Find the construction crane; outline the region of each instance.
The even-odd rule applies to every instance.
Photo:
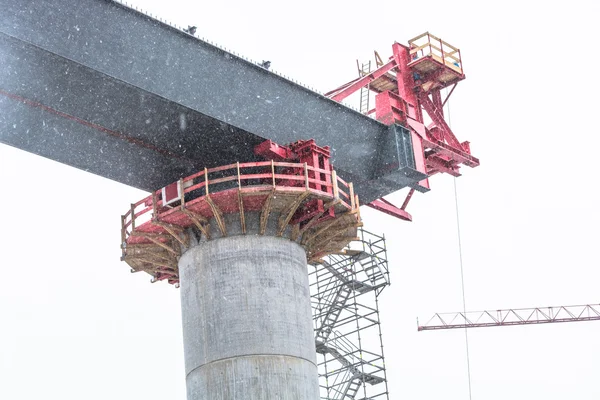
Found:
[[[507,326],[541,324],[565,322],[575,322],[600,320],[600,304],[588,304],[584,305],[543,307],[493,310],[471,312],[437,313],[423,325],[418,325],[418,331],[464,328]]]

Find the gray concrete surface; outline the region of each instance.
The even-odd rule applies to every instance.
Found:
[[[185,252],[179,261],[185,359],[188,400],[262,400],[266,399],[315,400],[319,398],[318,381],[305,252],[299,245],[286,239],[268,236],[248,235],[221,238],[197,244]]]

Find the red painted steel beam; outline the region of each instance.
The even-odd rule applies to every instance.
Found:
[[[415,191],[414,187],[412,190],[411,188],[405,199],[402,206],[401,207],[402,210],[405,210],[413,195]]]
[[[355,82],[362,78],[360,77],[357,78],[337,88],[325,93],[324,95],[325,97],[329,97],[337,93],[353,84]]]
[[[374,71],[355,81],[351,84],[347,86],[333,96],[327,96],[332,99],[339,102],[370,83],[372,81],[380,77],[397,66],[396,62],[393,59],[388,62],[381,67]],[[335,92],[335,90],[331,92],[329,93]]]
[[[426,324],[418,326],[418,331],[464,328],[507,326],[540,324],[570,322],[576,322],[600,320],[600,304],[586,304],[588,305],[545,307],[516,309],[509,309],[490,311],[447,313],[439,313],[434,315]]]
[[[440,141],[436,142],[424,139],[423,144],[426,148],[435,150],[436,153],[446,156],[450,159],[458,163],[462,163],[466,165],[471,167],[475,167],[480,165],[479,159],[465,152],[455,149],[449,145]],[[463,144],[468,143],[469,142],[463,142]]]
[[[407,221],[412,221],[412,216],[402,208],[399,208],[388,201],[382,198],[379,199],[365,205],[369,207],[399,219]]]
[[[436,107],[435,103],[438,102],[441,108],[441,99],[434,95],[435,102],[430,99],[426,93],[422,92],[419,98],[421,104],[436,126],[442,131],[444,138],[448,144],[457,150],[464,151],[464,149],[461,144],[451,130],[449,126],[444,119],[443,114],[443,109]]]
[[[254,150],[255,154],[259,155],[269,160],[272,159],[277,161],[290,160],[294,160],[295,158],[293,153],[288,147],[279,145],[270,140],[266,140],[260,144],[255,146]]]
[[[446,61],[440,63],[433,57],[426,57],[416,61],[411,53],[411,48],[396,42],[392,46],[392,56],[389,61],[372,73],[355,79],[325,95],[338,102],[364,87],[377,92],[374,110],[369,110],[368,114],[375,113],[375,119],[387,125],[398,124],[402,125],[410,131],[414,158],[414,169],[428,176],[439,173],[446,173],[456,177],[460,176],[460,165],[475,167],[479,165],[479,160],[471,155],[469,142],[459,142],[444,118],[444,106],[460,80],[466,78],[462,72],[462,62],[460,73],[447,65]],[[410,192],[403,206],[399,208],[383,199],[377,199],[365,205],[400,219],[413,220],[404,209],[414,191]],[[421,191],[429,191],[429,180],[425,178],[413,187]],[[385,80],[394,84],[369,86],[372,81],[380,78],[379,82]],[[429,127],[425,127],[423,111],[427,113],[433,122]],[[451,85],[449,93],[443,99],[440,89]],[[389,70],[396,71],[395,77],[390,76]],[[443,42],[440,46],[444,60]],[[453,48],[453,54],[459,51]]]
[[[428,166],[428,174],[431,175],[430,169],[435,169],[437,172],[446,173],[455,177],[460,177],[459,168],[457,165],[452,165],[452,163],[442,160],[438,158],[435,155],[428,157],[426,162]]]
[[[442,103],[442,108],[444,107],[446,103],[449,99],[457,85],[457,83],[456,83],[452,86],[451,90],[448,93],[446,97]]]

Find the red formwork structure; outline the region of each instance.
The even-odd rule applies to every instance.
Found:
[[[408,41],[408,46],[395,42],[392,47],[392,56],[384,63],[376,52],[376,69],[372,71],[359,68],[359,77],[325,94],[329,98],[340,102],[359,90],[363,93],[375,92],[375,108],[371,109],[367,108],[364,112],[385,124],[399,124],[409,129],[413,146],[416,169],[429,177],[438,173],[446,173],[458,178],[461,165],[475,167],[479,165],[479,160],[472,156],[468,141],[459,142],[444,117],[444,106],[458,83],[465,78],[459,49],[427,32]],[[429,179],[424,179],[410,190],[402,206],[398,208],[384,199],[379,199],[367,205],[403,220],[411,220],[411,216],[406,212],[406,208],[415,190],[424,192],[430,190]],[[441,91],[448,88],[447,94],[444,98]]]
[[[317,165],[310,165],[306,162],[282,162],[273,160],[260,162],[237,163],[203,170],[156,191],[147,197],[131,205],[130,209],[122,217],[121,237],[122,259],[129,264],[133,272],[143,271],[153,276],[153,282],[164,280],[172,284],[179,284],[178,260],[183,248],[190,246],[190,235],[195,233],[205,240],[217,237],[225,237],[233,225],[241,233],[266,234],[269,220],[274,221],[276,226],[272,234],[296,241],[304,247],[310,262],[333,252],[340,251],[350,242],[357,239],[357,230],[361,225],[358,196],[354,194],[353,185],[339,177],[334,169],[321,162],[328,157],[316,156]],[[258,216],[253,223],[248,221],[251,215]],[[307,143],[310,148],[314,143]]]
[[[165,280],[174,284],[178,283],[177,261],[183,247],[189,246],[189,233],[195,231],[208,240],[214,235],[227,236],[226,215],[238,214],[241,233],[246,233],[245,212],[260,213],[258,234],[264,234],[270,215],[279,215],[277,233],[298,241],[306,248],[309,262],[340,250],[357,236],[357,228],[361,225],[358,198],[354,194],[352,185],[337,176],[330,163],[330,148],[316,145],[315,140],[302,140],[283,146],[268,140],[254,148],[255,153],[271,161],[233,164],[204,170],[175,182],[132,205],[130,210],[122,217],[121,235],[124,260],[136,271],[144,271],[152,275],[154,280]],[[468,142],[459,142],[444,119],[443,107],[458,82],[465,78],[459,50],[427,32],[409,41],[408,46],[396,43],[392,46],[393,54],[385,64],[377,55],[377,69],[372,72],[361,70],[358,78],[325,95],[339,102],[353,93],[365,88],[376,93],[375,108],[365,112],[386,124],[400,124],[410,131],[416,169],[429,177],[437,173],[447,173],[458,177],[461,164],[473,167],[479,165],[479,160],[471,155]],[[397,207],[382,198],[367,205],[407,221],[412,219],[406,208],[415,190],[429,191],[429,182],[427,177],[411,188],[402,207]],[[442,101],[441,89],[452,88]],[[426,126],[425,114],[431,121]],[[211,224],[219,229],[211,231]]]
[[[282,162],[296,162],[305,163],[310,168],[307,172],[309,179],[316,179],[312,183],[308,183],[310,188],[321,190],[331,194],[332,193],[331,180],[330,174],[317,172],[320,170],[329,171],[334,171],[330,161],[330,146],[318,146],[313,139],[309,140],[302,140],[283,146],[268,140],[256,146],[254,150],[255,154],[263,157],[268,160],[272,160]],[[321,219],[335,218],[334,208],[326,209],[323,200],[315,199],[306,206],[303,215],[299,222],[309,219],[319,214]],[[302,174],[301,170],[288,169],[287,172],[297,175]],[[326,185],[319,185],[319,182],[324,182]]]

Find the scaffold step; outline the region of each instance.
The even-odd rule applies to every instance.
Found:
[[[348,360],[334,347],[328,346],[324,343],[320,343],[321,354],[329,353],[330,354],[343,365],[350,368],[355,375],[360,373],[354,365]]]
[[[381,266],[377,263],[374,263],[369,266],[366,267],[362,270],[365,272],[375,271],[376,272],[371,272],[371,274],[376,274],[377,272],[382,270]]]
[[[371,258],[371,254],[370,254],[366,252],[361,250],[360,252],[359,250],[355,256],[355,259],[359,261],[361,261],[365,259]]]
[[[315,342],[316,352],[320,354],[325,354],[328,352],[326,347],[325,344],[317,339]]]
[[[342,397],[342,399],[354,399],[360,388],[362,384],[362,381],[357,379],[355,377],[350,381],[349,380],[348,385],[346,388]]]
[[[348,283],[350,287],[354,290],[355,290],[362,294],[362,293],[366,293],[374,289],[375,287],[373,286],[357,280],[353,280]]]
[[[372,264],[378,262],[375,260],[373,260],[373,258],[369,256],[370,257],[365,257],[359,260],[360,264],[364,266],[367,265]]]
[[[316,337],[324,342],[326,341],[333,329],[345,304],[351,293],[351,289],[345,284],[341,284],[332,303],[330,308],[325,316],[321,325],[316,331]]]
[[[381,267],[380,263],[375,263],[370,266],[363,269],[363,270],[365,273],[369,273],[371,271],[375,271],[370,274],[371,277],[379,275],[384,275],[382,265]]]
[[[361,250],[349,249],[344,249],[343,252],[340,252],[339,255],[348,256],[355,256],[361,253],[365,253]],[[332,253],[335,254],[339,254],[337,253]]]
[[[361,375],[360,379],[365,383],[367,383],[371,385],[376,385],[381,383],[384,382],[384,378],[375,375],[369,374],[361,374]]]
[[[361,364],[367,364],[361,359],[356,364],[347,359],[343,354],[342,355],[336,347],[329,346],[322,342],[316,341],[317,352],[321,354],[329,353],[345,367],[349,368],[353,375],[353,381],[356,380],[372,385],[376,385],[384,382],[384,378],[380,377],[376,375],[362,372],[360,368]]]

